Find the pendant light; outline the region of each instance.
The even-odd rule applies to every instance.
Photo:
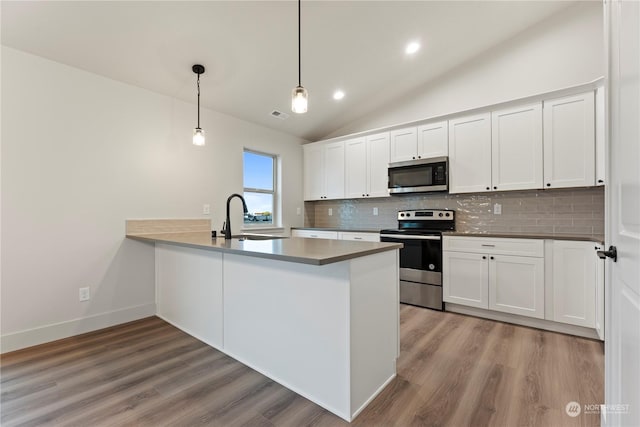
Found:
[[[204,130],[200,126],[200,75],[205,72],[205,67],[199,64],[192,65],[192,71],[197,74],[197,126],[193,132],[193,144],[197,146],[205,146],[205,134]]]
[[[301,0],[298,0],[298,86],[293,89],[292,96],[292,112],[301,114],[307,112],[308,100],[308,92],[301,84],[301,15],[300,10]]]

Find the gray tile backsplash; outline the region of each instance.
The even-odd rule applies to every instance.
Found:
[[[604,187],[599,187],[503,192],[480,194],[449,194],[437,193],[409,196],[396,196],[384,198],[335,200],[327,201],[305,202],[305,227],[319,227],[372,229],[397,228],[396,214],[398,210],[423,208],[432,209],[452,209],[456,211],[456,232],[492,233],[580,235],[590,237],[604,236]],[[493,208],[495,203],[502,204],[502,215],[494,215]],[[378,216],[373,215],[373,207],[378,207]],[[333,211],[333,216],[327,215],[330,207]]]

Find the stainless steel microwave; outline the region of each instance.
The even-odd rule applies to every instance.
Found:
[[[448,191],[448,157],[431,158],[390,163],[388,169],[388,189],[390,194],[397,194],[418,193]]]

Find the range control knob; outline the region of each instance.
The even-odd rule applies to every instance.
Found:
[[[450,216],[450,213],[446,213],[445,216],[448,217]]]
[[[407,213],[406,216],[409,217],[412,215],[409,213]]]
[[[443,213],[439,213],[439,217],[443,217]]]
[[[403,217],[406,215],[404,213],[400,213],[400,216]]]

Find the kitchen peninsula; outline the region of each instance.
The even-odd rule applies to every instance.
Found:
[[[154,245],[156,265],[156,310],[158,316],[184,331],[260,372],[348,421],[352,420],[395,376],[399,349],[398,254],[399,244],[294,238],[288,239],[250,240],[211,238],[209,221],[194,220],[182,222],[173,220],[141,221],[127,221],[127,237]]]

